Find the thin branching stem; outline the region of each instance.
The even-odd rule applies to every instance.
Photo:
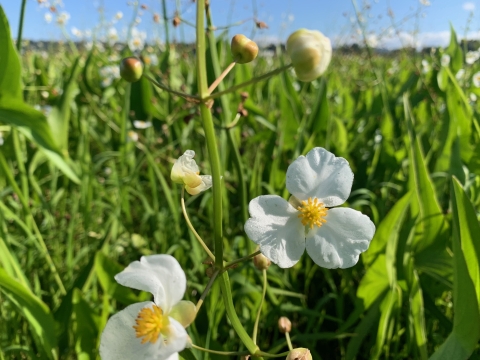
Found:
[[[267,270],[265,269],[262,271],[263,275],[263,289],[262,296],[256,318],[253,331],[252,339],[255,344],[257,343],[257,338],[259,322],[264,301],[268,284],[267,279]]]

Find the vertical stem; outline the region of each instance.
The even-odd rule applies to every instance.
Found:
[[[24,162],[24,156],[22,156],[22,151],[20,141],[20,137],[17,129],[12,128],[12,137],[15,157],[19,171],[22,191],[23,196],[25,199],[29,199],[29,189],[28,178]],[[20,55],[22,48],[22,41],[23,27],[26,4],[26,0],[22,0],[20,16],[16,47],[20,57]],[[26,216],[26,223],[30,226],[30,219]],[[24,209],[24,215],[26,215],[26,209]]]
[[[197,0],[196,25],[196,39],[197,43],[196,63],[198,90],[201,99],[200,108],[210,161],[212,171],[213,187],[214,223],[215,257],[215,266],[220,271],[223,267],[223,246],[222,223],[222,208],[220,168],[220,163],[212,117],[210,110],[205,103],[205,99],[208,95],[208,90],[205,53],[206,49],[204,27],[205,0]],[[241,323],[237,315],[233,302],[230,283],[227,271],[223,272],[219,280],[223,299],[227,314],[234,329],[251,354],[255,354],[259,350],[247,333]],[[263,359],[259,356],[258,360]]]
[[[16,43],[17,51],[20,53],[22,45],[21,46],[22,41],[23,27],[25,10],[26,6],[26,0],[22,0],[20,16],[19,22],[19,26],[17,36],[17,45]]]
[[[257,343],[256,339],[257,339],[259,320],[261,315],[261,312],[263,305],[266,293],[267,285],[267,270],[265,269],[262,271],[263,275],[263,289],[262,296],[257,314],[257,315],[254,326],[252,338],[254,343],[256,344]]]
[[[214,225],[215,261],[215,266],[219,269],[223,269],[223,247],[222,212],[222,197],[220,160],[216,142],[216,138],[211,111],[203,101],[200,105],[200,110],[203,123],[212,172],[213,186]],[[196,56],[197,62],[198,91],[201,98],[208,96],[208,89],[206,69],[206,61],[205,57],[206,47],[204,28],[204,22],[205,0],[202,0],[197,2],[197,23],[196,27],[197,45],[197,52]]]
[[[129,223],[132,221],[131,216],[126,184],[122,184],[122,179],[128,175],[127,162],[127,123],[129,120],[130,105],[131,83],[127,83],[125,90],[124,105],[124,113],[122,119],[120,131],[120,166],[118,180],[118,185],[120,188],[120,197],[121,205]]]
[[[170,42],[169,37],[169,29],[168,18],[167,13],[166,0],[162,0],[162,6],[163,16],[165,31],[165,36],[167,49],[169,49]]]
[[[242,222],[244,223],[249,219],[248,211],[247,188],[244,173],[243,165],[238,147],[234,139],[233,134],[234,129],[229,129],[227,132],[227,139],[230,146],[233,151],[234,164],[238,179],[238,185],[241,208]],[[216,78],[220,75],[221,70],[218,58],[215,35],[213,31],[209,31],[209,36],[211,59]],[[231,121],[232,116],[228,102],[228,99],[223,95],[220,99],[224,116],[226,120]],[[208,9],[206,14],[207,16],[207,24],[210,29],[213,25],[210,10]],[[247,254],[252,252],[250,239],[246,238],[246,244]],[[218,86],[219,91],[223,91],[225,88],[224,84],[220,82]]]

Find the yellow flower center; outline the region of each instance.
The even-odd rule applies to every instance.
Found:
[[[152,308],[148,307],[143,308],[139,313],[135,321],[136,325],[132,327],[135,329],[137,339],[138,338],[143,338],[141,342],[143,344],[149,341],[151,344],[155,343],[158,339],[161,333],[164,333],[169,324],[168,316],[164,316],[161,308],[155,305],[154,304]]]
[[[309,226],[312,230],[315,225],[319,227],[328,221],[325,218],[327,214],[328,210],[321,201],[320,203],[317,198],[309,198],[308,201],[302,201],[300,206],[296,207],[300,212],[298,216],[304,226]]]

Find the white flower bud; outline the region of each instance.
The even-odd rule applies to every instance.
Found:
[[[311,81],[321,76],[326,70],[331,60],[332,54],[332,48],[330,40],[320,32],[315,30],[300,29],[289,36],[286,47],[287,53],[290,57],[298,79],[306,82]]]
[[[199,168],[194,159],[195,153],[193,150],[188,150],[176,160],[171,172],[171,178],[174,182],[185,185],[186,191],[191,195],[196,195],[208,189],[212,186],[212,179],[210,175],[200,175]]]

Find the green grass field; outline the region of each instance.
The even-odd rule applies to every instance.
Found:
[[[276,194],[288,199],[284,176],[291,161],[315,147],[322,147],[348,160],[355,176],[347,206],[365,213],[376,225],[376,233],[368,249],[353,268],[329,270],[316,265],[306,253],[295,267],[285,270],[273,264],[267,271],[266,298],[262,301],[262,274],[249,259],[227,270],[234,309],[247,333],[251,335],[260,304],[257,344],[263,351],[273,354],[288,351],[287,341],[276,325],[279,318],[286,315],[293,323],[290,335],[293,346],[309,348],[314,359],[480,359],[480,113],[476,97],[480,92],[473,79],[480,65],[465,63],[466,48],[458,44],[453,28],[449,48],[429,53],[399,52],[394,56],[364,50],[353,55],[334,51],[328,72],[313,82],[299,82],[290,69],[214,98],[211,109],[221,172],[222,239],[224,260],[230,262],[254,252],[256,245],[248,239],[242,227],[248,218],[248,202],[259,195]],[[194,149],[202,174],[213,174],[202,118],[206,107],[191,99],[161,89],[144,77],[133,85],[110,74],[123,57],[132,55],[126,46],[77,50],[74,43],[42,51],[24,47],[19,57],[5,16],[0,6],[0,130],[3,140],[0,149],[0,359],[97,359],[101,333],[109,317],[133,303],[151,299],[150,294],[118,285],[113,276],[143,255],[171,254],[179,261],[188,278],[185,299],[197,303],[214,268],[182,216],[181,187],[169,179],[174,161],[188,149]],[[195,345],[218,351],[242,352],[248,350],[230,323],[219,280],[215,281],[188,333]],[[152,46],[142,52],[146,75],[172,90],[197,95],[199,78],[195,70],[196,53],[192,46],[173,45],[159,49]],[[258,58],[250,64],[236,65],[215,92],[226,90],[279,68],[291,62],[280,46],[274,53],[260,50]],[[215,248],[215,201],[212,189],[195,196],[185,195],[185,205],[194,228],[213,252]],[[208,85],[232,62],[228,38],[221,32],[206,34],[206,73]],[[237,359],[240,355],[222,355],[191,349],[179,353],[184,359]],[[135,119],[153,124],[145,129],[134,128]],[[449,64],[440,64],[444,53],[450,57]],[[241,104],[241,117],[231,126]],[[464,68],[463,77],[455,75]]]

